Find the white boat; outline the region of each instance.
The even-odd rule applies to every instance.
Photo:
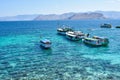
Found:
[[[70,31],[66,32],[66,38],[68,38],[68,39],[76,41],[81,40],[84,38],[85,34],[80,31]]]
[[[57,29],[57,33],[62,35],[66,35],[66,32],[71,31],[73,31],[73,29],[69,27],[65,26],[61,26],[63,27]]]
[[[41,40],[40,41],[40,46],[44,48],[51,48],[51,41],[47,39],[43,39]]]
[[[109,41],[107,38],[99,37],[95,36],[91,38],[87,38],[89,37],[84,38],[83,42],[90,45],[95,46],[104,46],[108,45]]]

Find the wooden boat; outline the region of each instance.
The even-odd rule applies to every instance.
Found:
[[[104,28],[112,28],[112,25],[110,24],[103,24],[99,27]]]
[[[44,39],[40,40],[40,46],[46,49],[49,48],[51,48],[51,41],[47,39]]]
[[[65,26],[63,25],[62,27],[57,29],[57,33],[61,35],[66,35],[66,32],[71,31],[73,31],[73,29],[67,26]]]
[[[69,31],[67,32],[66,33],[66,38],[67,38],[74,41],[82,40],[84,38],[85,34],[80,31]]]
[[[83,42],[90,45],[95,46],[107,46],[109,42],[110,41],[106,38],[95,36],[91,38],[86,37],[86,39],[85,37]]]

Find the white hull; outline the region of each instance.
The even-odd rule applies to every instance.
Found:
[[[85,43],[95,46],[101,46],[103,44],[101,44],[96,41],[91,41],[93,42],[84,40],[84,44]]]
[[[68,27],[62,27],[64,28],[59,28],[57,29],[57,33],[62,35],[66,35],[66,32],[71,31],[73,31],[72,28]]]
[[[50,48],[51,46],[51,41],[47,39],[44,39],[40,41],[40,46],[42,46],[44,48]]]
[[[40,45],[45,48],[51,48],[51,44],[47,44],[41,43]]]
[[[66,32],[58,32],[60,31],[56,32],[61,35],[66,35]]]
[[[79,31],[78,33],[78,31],[72,32],[68,31],[70,32],[66,32],[66,38],[68,38],[68,39],[76,41],[81,40],[84,38],[83,33]]]
[[[109,42],[104,40],[94,39],[95,38],[91,39],[93,38],[89,39],[84,39],[84,43],[85,43],[95,46],[103,46],[108,45]]]
[[[66,35],[66,39],[67,38],[74,41],[82,40],[82,38],[74,37]]]

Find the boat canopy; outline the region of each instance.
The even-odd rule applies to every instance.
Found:
[[[46,39],[44,39],[39,42],[43,43],[47,44],[45,43],[51,44],[50,40]]]
[[[67,36],[77,37],[76,36],[78,35],[70,34],[68,32]]]
[[[68,34],[80,36],[85,36],[83,35],[85,34],[80,31],[70,31],[66,33]]]
[[[85,40],[94,41],[99,41],[97,39],[91,38],[85,38]]]

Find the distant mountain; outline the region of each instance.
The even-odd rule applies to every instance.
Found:
[[[32,20],[38,16],[37,14],[33,15],[23,15],[11,16],[4,17],[0,17],[0,21],[23,21]]]
[[[103,14],[106,18],[111,19],[120,19],[120,11],[97,11],[95,12]]]
[[[60,15],[54,14],[42,15],[37,16],[34,20],[65,20],[74,15],[76,13],[65,13]]]
[[[40,15],[33,20],[75,20],[88,19],[105,19],[104,15],[100,13],[67,13],[59,15],[54,14],[44,15]]]
[[[120,12],[118,11],[119,12],[115,11],[93,11],[95,12],[91,12],[79,13],[75,13],[73,12],[61,14],[60,15],[56,14],[51,14],[45,15],[41,14],[27,15],[20,15],[14,16],[0,17],[0,21],[21,21],[36,20],[74,20],[89,19],[120,19]]]
[[[105,19],[104,15],[100,13],[77,13],[73,15],[73,17],[72,15],[70,19],[73,20],[88,19]]]

